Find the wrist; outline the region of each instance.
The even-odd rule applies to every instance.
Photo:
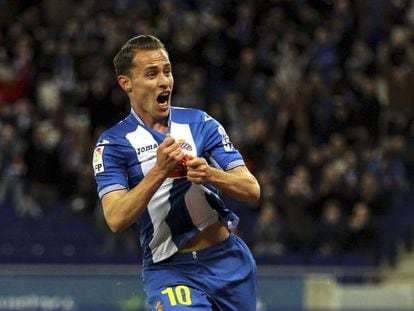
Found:
[[[223,181],[223,177],[219,175],[221,175],[222,171],[217,169],[213,167],[209,167],[207,171],[206,182],[212,184],[212,185],[216,185],[221,181]]]
[[[149,171],[148,175],[151,175],[157,180],[163,181],[168,177],[169,173],[168,171],[156,165]]]

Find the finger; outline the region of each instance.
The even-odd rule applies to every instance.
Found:
[[[197,158],[190,158],[187,162],[187,166],[191,167],[191,168],[195,169],[200,166],[204,164],[205,164],[205,162],[203,158],[199,158],[195,157]]]
[[[175,139],[171,136],[168,133],[165,138],[161,144],[160,143],[160,147],[163,146],[161,147],[166,147],[170,146],[175,143]]]
[[[202,184],[204,181],[202,177],[196,174],[192,174],[189,172],[187,172],[187,179],[193,183],[198,184]]]
[[[184,154],[180,148],[179,148],[177,149],[176,149],[172,152],[174,155],[176,159],[181,160],[183,158]]]
[[[168,135],[165,139],[160,145],[159,147],[163,154],[168,155],[171,157],[175,158],[177,154],[178,155],[181,155],[182,158],[181,152],[181,148],[179,144],[170,136]]]

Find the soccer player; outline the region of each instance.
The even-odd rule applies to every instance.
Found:
[[[128,95],[131,107],[130,115],[101,135],[94,152],[93,163],[97,183],[106,221],[112,231],[119,232],[138,222],[140,229],[140,241],[143,251],[143,283],[151,310],[256,310],[256,267],[253,257],[244,242],[230,231],[237,225],[238,217],[224,205],[218,194],[218,189],[237,199],[254,202],[260,198],[260,188],[256,179],[246,167],[242,157],[233,145],[221,124],[202,110],[178,108],[171,105],[171,96],[174,83],[172,69],[167,50],[159,39],[150,35],[140,35],[129,40],[114,57],[114,65],[119,85]]]

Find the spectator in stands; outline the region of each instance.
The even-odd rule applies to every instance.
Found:
[[[316,227],[315,246],[314,255],[319,256],[328,257],[334,260],[340,257],[345,237],[347,232],[346,229],[346,219],[344,216],[343,209],[340,202],[334,199],[330,199],[323,203],[322,209],[322,213],[315,223]]]
[[[374,216],[378,216],[386,214],[388,212],[390,203],[391,203],[389,196],[382,191],[381,186],[378,179],[370,172],[366,172],[361,175],[359,186],[360,191],[359,194],[359,200],[368,206]]]
[[[2,59],[0,61],[0,102],[13,102],[21,98],[28,96],[33,64],[32,65],[33,57],[32,52],[33,50],[32,41],[29,35],[25,34],[20,24],[15,24],[15,34],[10,33],[15,41],[10,42],[13,46],[13,51],[14,57],[8,59],[6,51],[3,51]],[[11,33],[14,27],[10,27],[10,31]]]
[[[0,127],[0,203],[8,202],[10,196],[10,202],[16,206],[18,206],[24,194],[24,177],[26,168],[23,157],[24,147],[24,141],[19,140],[15,128],[9,124],[5,124]]]
[[[263,261],[263,263],[269,263],[277,257],[285,252],[286,244],[286,224],[283,217],[281,215],[274,202],[269,200],[263,203],[255,226],[255,237],[253,247],[253,252],[256,258],[259,262]]]
[[[414,157],[411,156],[414,154],[414,119],[410,120],[409,124],[407,126],[407,131],[406,142],[404,145],[404,152],[403,156],[405,165],[406,165],[407,171],[407,177],[409,178],[409,182],[412,187],[414,184]]]
[[[59,145],[62,133],[58,128],[49,121],[46,120],[37,124],[34,130],[32,141],[28,146],[25,157],[27,165],[30,194],[34,199],[37,202],[48,207],[56,203],[59,198],[59,186],[62,179],[62,168],[59,162]]]
[[[27,166],[25,160],[25,154],[27,147],[27,142],[24,140],[28,138],[28,131],[31,126],[31,117],[29,113],[29,102],[24,99],[20,99],[12,106],[4,107],[3,111],[0,115],[0,204],[8,202],[13,205],[16,215],[24,217],[31,217],[38,218],[41,214],[41,210],[28,194],[27,175]],[[8,120],[3,123],[2,120]]]
[[[368,170],[373,173],[380,183],[382,189],[386,194],[390,196],[400,194],[405,191],[407,184],[406,169],[403,163],[403,156],[400,150],[396,149],[389,143],[395,139],[390,137],[389,139],[385,141],[385,145],[381,153],[377,154],[377,155],[369,165]]]
[[[341,200],[343,195],[342,188],[341,174],[338,167],[335,167],[334,163],[328,162],[323,166],[321,179],[316,190],[316,196],[321,202],[330,198],[336,198]]]
[[[286,247],[292,251],[301,251],[306,252],[310,250],[310,246],[314,236],[315,231],[310,214],[310,208],[313,198],[313,192],[307,177],[308,171],[303,167],[299,168],[292,175],[287,178],[285,188],[283,193],[282,208],[282,212],[285,219],[287,228]],[[303,169],[306,173],[302,173]]]
[[[353,207],[352,211],[347,224],[346,234],[343,241],[343,247],[342,251],[345,253],[354,253],[368,256],[376,261],[378,260],[379,248],[379,241],[378,228],[369,208],[364,202],[357,202]]]

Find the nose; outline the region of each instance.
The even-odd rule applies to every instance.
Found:
[[[168,76],[164,74],[161,74],[158,82],[160,87],[164,88],[171,87],[172,85],[172,80],[173,82],[172,76],[168,75]]]

